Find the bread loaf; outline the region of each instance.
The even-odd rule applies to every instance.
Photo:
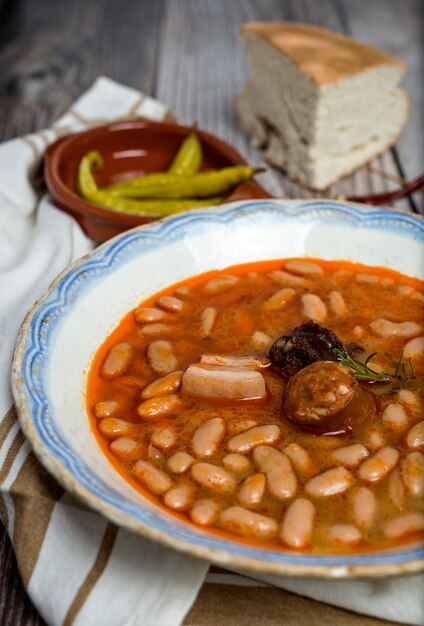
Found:
[[[236,100],[236,110],[243,128],[259,144],[266,146],[266,158],[275,165],[286,170],[289,176],[312,189],[323,190],[343,176],[350,173],[384,151],[395,142],[407,120],[409,108],[409,97],[398,85],[406,69],[402,62],[386,53],[345,36],[317,27],[303,24],[258,22],[241,25],[241,37],[247,49],[253,73]]]

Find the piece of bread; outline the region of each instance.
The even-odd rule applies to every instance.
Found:
[[[406,69],[402,62],[386,53],[345,36],[317,27],[303,24],[257,22],[242,25],[240,31],[249,56],[253,72],[236,101],[236,110],[244,130],[261,144],[268,144],[267,155],[270,161],[286,170],[290,177],[313,189],[323,190],[342,176],[351,172],[384,151],[395,142],[407,119],[409,108],[409,96],[397,86]]]

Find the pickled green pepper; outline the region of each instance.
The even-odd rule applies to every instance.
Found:
[[[189,135],[182,143],[168,170],[168,174],[172,174],[188,176],[197,174],[200,168],[203,156],[201,143],[197,133],[196,125],[194,125]]]
[[[104,189],[114,196],[130,198],[165,198],[169,199],[202,198],[211,196],[224,195],[231,191],[235,186],[252,178],[259,170],[246,165],[239,165],[215,170],[211,170],[199,173],[192,176],[179,176],[177,181],[170,180],[168,185],[141,183],[135,183],[135,179],[118,183]]]
[[[103,159],[99,152],[95,151],[91,151],[84,156],[79,165],[77,181],[77,187],[80,194],[92,203],[111,210],[140,215],[161,217],[203,206],[216,205],[221,201],[222,197],[212,197],[200,200],[195,199],[185,200],[165,200],[157,199],[140,201],[114,196],[108,192],[98,188],[92,173],[94,171],[100,170],[103,166]]]

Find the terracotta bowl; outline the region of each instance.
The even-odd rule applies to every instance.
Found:
[[[98,241],[104,241],[130,228],[159,219],[152,217],[144,217],[115,212],[99,207],[83,199],[76,190],[77,171],[80,160],[89,150],[99,150],[104,157],[105,163],[104,169],[95,176],[99,186],[104,186],[117,181],[155,171],[165,171],[172,161],[182,141],[191,132],[189,127],[173,124],[144,121],[128,121],[109,124],[80,133],[70,135],[57,141],[47,149],[45,157],[45,178],[48,189],[56,205],[74,217],[80,224],[87,235]],[[203,149],[202,169],[215,169],[243,163],[243,158],[235,149],[218,138],[203,131],[199,131]],[[225,201],[266,198],[270,196],[254,179],[238,186]]]

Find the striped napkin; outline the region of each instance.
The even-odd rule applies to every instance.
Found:
[[[164,105],[134,90],[101,77],[51,129],[7,142],[0,146],[0,359],[0,517],[12,540],[23,582],[34,604],[48,624],[68,626],[177,626],[183,622],[188,626],[229,626],[236,622],[241,626],[274,625],[296,626],[300,624],[346,626],[383,626],[382,622],[335,608],[340,607],[390,620],[424,626],[424,604],[422,600],[423,575],[366,582],[310,580],[262,576],[260,581],[218,568],[208,568],[208,564],[170,550],[120,529],[86,508],[63,490],[38,462],[24,438],[13,407],[9,381],[13,349],[20,325],[30,307],[60,271],[74,260],[92,249],[93,244],[70,217],[54,208],[48,197],[37,193],[34,177],[46,146],[64,134],[111,121],[140,117],[161,120],[174,118]],[[315,602],[293,594],[300,594],[335,606]],[[284,592],[269,585],[285,588]]]
[[[9,383],[12,354],[19,328],[28,310],[59,272],[76,259],[92,249],[93,244],[68,215],[54,208],[47,196],[38,196],[33,185],[33,175],[47,146],[63,134],[121,118],[145,117],[156,120],[168,119],[170,114],[164,105],[131,89],[100,77],[95,83],[51,129],[7,142],[0,147],[0,312],[0,419],[0,502],[0,517],[12,540],[23,582],[34,604],[48,624],[57,625],[112,626],[132,624],[147,626],[173,626],[181,623],[194,601],[208,569],[208,564],[162,547],[117,528],[98,515],[88,510],[63,490],[38,462],[24,438],[13,407]]]

